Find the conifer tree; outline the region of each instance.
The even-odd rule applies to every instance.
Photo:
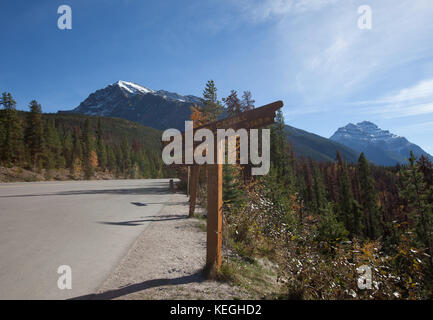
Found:
[[[90,120],[86,119],[84,127],[82,139],[83,147],[83,166],[85,177],[86,179],[90,179],[92,177],[94,170],[91,159],[93,147],[92,142],[92,137],[91,133]]]
[[[361,204],[363,209],[364,219],[364,235],[372,239],[376,239],[381,233],[381,218],[378,205],[378,199],[374,180],[370,170],[370,166],[366,158],[364,153],[361,153],[358,162],[359,177],[359,181],[361,189]]]
[[[359,204],[354,202],[351,186],[346,163],[342,161],[341,154],[337,151],[337,155],[339,170],[339,195],[338,204],[339,220],[343,222],[346,228],[352,236],[358,234],[360,227],[358,224],[360,223],[359,218]]]
[[[72,134],[68,131],[64,137],[62,145],[62,154],[65,160],[65,167],[70,169],[72,168],[73,160],[73,156],[74,142]]]
[[[342,222],[338,221],[337,216],[334,212],[334,208],[331,204],[327,204],[326,206],[321,209],[321,218],[318,227],[318,239],[321,241],[325,241],[329,243],[334,244],[346,239],[349,233],[345,228]]]
[[[25,140],[29,151],[31,163],[34,169],[39,162],[39,158],[43,157],[44,151],[44,127],[42,117],[42,109],[40,104],[35,100],[31,100],[29,107],[30,111],[27,115],[27,125],[25,137]]]
[[[324,186],[322,174],[318,166],[311,162],[312,169],[313,175],[313,182],[314,204],[315,210],[318,214],[319,213],[325,208],[327,204],[325,186]]]
[[[98,118],[97,135],[97,153],[99,165],[102,170],[106,169],[107,163],[107,158],[106,149],[104,145],[103,134],[101,120],[101,118]]]
[[[60,139],[57,129],[56,131],[54,120],[47,120],[45,127],[44,134],[45,156],[45,165],[46,169],[52,169],[57,168],[64,167],[65,161],[62,155],[62,148]]]
[[[244,194],[241,185],[239,181],[239,170],[236,174],[236,166],[234,165],[227,164],[223,166],[223,196],[224,206],[234,209],[238,208],[243,202],[243,198]]]
[[[19,165],[24,159],[24,152],[23,125],[21,120],[18,116],[18,112],[15,108],[16,106],[16,102],[13,98],[11,94],[6,92],[2,94],[2,98],[1,102],[5,108],[4,112],[5,114],[3,127],[4,135],[1,147],[2,156],[1,159],[5,164],[9,166],[14,165]]]
[[[125,178],[129,176],[131,174],[132,164],[133,166],[131,155],[131,149],[128,141],[125,137],[122,142],[120,150],[120,158],[122,162],[122,173],[124,174]]]
[[[110,172],[115,172],[116,164],[116,157],[112,147],[109,145],[106,146],[107,162],[107,166]]]
[[[276,114],[275,124],[271,126],[271,144],[270,148],[271,152],[271,164],[276,168],[278,172],[284,176],[286,172],[288,163],[287,162],[286,152],[288,151],[287,135],[284,129],[284,118],[281,110],[279,109]]]
[[[243,107],[241,102],[235,90],[231,90],[230,94],[227,98],[223,98],[223,102],[224,102],[227,108],[227,113],[229,117],[235,116],[243,111]]]
[[[202,101],[203,107],[202,111],[205,119],[208,122],[216,121],[221,113],[223,112],[223,108],[221,104],[217,98],[217,89],[213,80],[209,80],[206,84],[206,86],[203,92],[203,96]]]
[[[244,91],[243,94],[241,103],[243,108],[242,109],[243,111],[247,111],[255,108],[255,100],[253,100],[252,95],[250,91]]]
[[[406,209],[409,213],[412,219],[416,220],[416,229],[418,238],[428,251],[433,265],[433,186],[429,186],[425,174],[427,172],[425,167],[421,169],[421,165],[428,166],[428,161],[424,158],[421,163],[416,163],[416,158],[411,150],[409,160],[407,167],[402,167],[399,173],[401,180],[401,187],[400,196],[406,200]]]
[[[73,175],[76,173],[77,169],[81,170],[82,166],[82,162],[83,154],[82,147],[79,130],[77,128],[75,131],[74,129],[73,144],[72,159],[71,174]]]

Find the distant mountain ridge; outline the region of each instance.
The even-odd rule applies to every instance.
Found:
[[[201,104],[201,98],[191,95],[182,95],[162,90],[156,91],[140,85],[130,82],[120,80],[115,83],[90,94],[78,107],[69,112],[97,116],[118,117],[137,122],[143,125],[162,130],[169,128],[175,128],[183,130],[185,119],[189,119],[190,113],[190,106],[194,104]]]
[[[337,130],[329,139],[340,143],[351,148],[360,153],[364,152],[367,158],[375,164],[389,166],[406,163],[411,151],[419,158],[422,154],[433,161],[433,157],[417,145],[410,142],[405,138],[395,135],[387,130],[383,130],[373,123],[368,121],[364,121],[356,124],[351,123]]]
[[[331,162],[336,160],[337,155],[337,151],[341,153],[342,159],[348,162],[356,163],[359,157],[359,153],[344,145],[318,135],[287,125],[285,125],[285,129],[289,143],[293,145],[294,151],[300,156],[313,159],[322,162]]]
[[[191,112],[190,107],[193,104],[201,104],[201,98],[191,95],[182,95],[162,90],[156,91],[147,87],[130,82],[124,81],[117,81],[117,82],[104,88],[91,93],[78,107],[66,113],[76,113],[94,116],[115,117],[130,120],[155,129],[164,130],[170,128],[176,128],[183,131],[185,125],[184,121],[190,119]],[[358,157],[357,153],[349,148],[341,144],[328,139],[287,125],[285,129],[288,134],[288,140],[293,144],[295,152],[299,155],[319,161],[335,161],[337,149],[346,161],[351,162],[356,162]],[[223,118],[226,114],[222,114]]]

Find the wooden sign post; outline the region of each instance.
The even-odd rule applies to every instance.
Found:
[[[206,164],[207,172],[207,244],[206,267],[220,269],[222,261],[222,204],[223,206],[222,191],[223,186],[222,179],[222,159],[217,159],[222,153],[218,151],[225,147],[225,140],[217,141],[216,136],[217,129],[231,129],[235,130],[242,129],[258,129],[273,124],[276,111],[283,106],[282,100],[257,108],[243,112],[235,116],[210,123],[200,127],[194,128],[194,131],[204,128],[209,129],[215,134],[214,149],[215,159],[214,164]],[[194,215],[200,171],[200,166],[196,164],[192,165],[190,181],[190,202],[189,217]]]
[[[222,206],[223,202],[222,195],[222,164],[216,164],[207,164],[207,246],[206,267],[211,268],[215,265],[218,271],[222,262]]]

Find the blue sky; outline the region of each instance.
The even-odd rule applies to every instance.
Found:
[[[220,98],[228,95],[231,89],[252,91],[258,106],[281,99],[285,102],[284,113],[287,124],[328,137],[338,128],[347,124],[368,120],[407,138],[433,155],[433,0],[423,0],[196,0],[168,1],[116,0],[30,1],[17,0],[1,2],[0,32],[2,43],[0,51],[0,91],[12,92],[20,109],[26,109],[29,102],[34,98],[40,102],[45,112],[73,109],[93,91],[120,80],[132,81],[153,89],[163,89],[184,94],[200,95],[206,81],[211,78],[216,82]],[[57,9],[62,3],[72,7],[72,30],[58,30],[57,25]],[[373,22],[371,31],[358,29],[358,6],[371,5]]]

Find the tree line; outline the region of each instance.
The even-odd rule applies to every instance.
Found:
[[[159,131],[148,128],[120,119],[90,117],[79,115],[65,115],[43,114],[41,105],[35,100],[30,102],[28,112],[23,112],[16,110],[16,102],[10,93],[3,93],[0,103],[3,107],[0,111],[0,165],[7,167],[19,167],[38,172],[44,172],[49,175],[53,170],[68,169],[72,178],[81,178],[89,179],[94,177],[95,173],[107,173],[119,178],[151,178],[162,177],[170,172],[165,168],[159,155],[160,151],[160,135]],[[103,127],[108,126],[109,130]]]

